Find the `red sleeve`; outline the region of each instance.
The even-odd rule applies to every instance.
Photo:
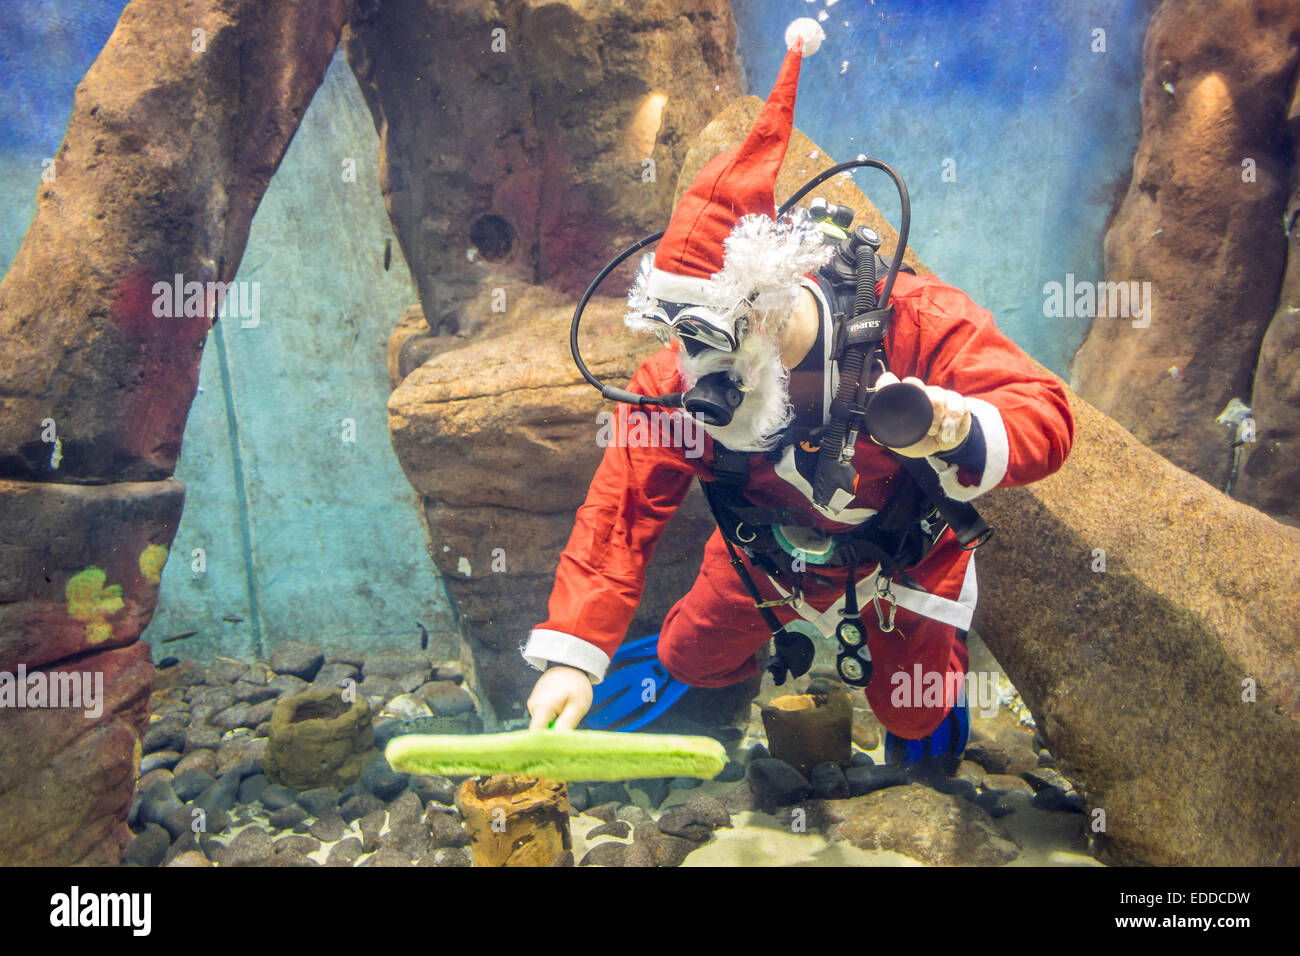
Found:
[[[664,428],[670,415],[682,418],[681,409],[635,408],[619,403],[614,421],[605,427],[614,439],[607,446],[560,560],[548,606],[548,619],[537,627],[579,637],[612,657],[629,627],[644,588],[646,569],[665,525],[685,497],[695,472],[680,441],[666,443],[629,440],[629,416],[648,415],[655,428]],[[676,378],[676,355],[665,348],[642,364],[628,386],[631,392],[656,396],[671,391]]]
[[[931,459],[938,471],[950,470],[965,493],[953,497],[970,498],[993,487],[1023,485],[1042,479],[1061,468],[1073,444],[1074,424],[1066,391],[1056,378],[1042,370],[1010,339],[998,329],[990,312],[974,303],[966,294],[932,276],[916,277],[905,285],[900,275],[892,342],[889,352],[893,367],[895,353],[912,368],[894,372],[901,378],[909,374],[972,399],[972,412],[979,417],[986,444],[986,468],[983,476]]]

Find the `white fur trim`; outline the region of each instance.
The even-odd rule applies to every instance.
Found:
[[[733,297],[728,301],[725,297],[725,292],[709,279],[697,277],[682,276],[653,267],[650,271],[645,293],[652,298],[663,301],[723,308],[734,306],[739,297]]]
[[[816,53],[825,37],[824,31],[818,22],[810,18],[800,18],[793,21],[787,28],[785,32],[785,42],[788,50],[792,47],[797,39],[804,39],[804,45],[801,57],[806,58]]]
[[[532,629],[522,652],[527,662],[537,670],[544,670],[548,663],[564,664],[583,670],[591,676],[593,683],[599,683],[603,678],[611,659],[592,644],[573,635],[549,629]]]
[[[1009,463],[1009,445],[1002,416],[996,407],[980,399],[967,397],[966,402],[974,418],[978,419],[983,433],[986,454],[984,471],[978,486],[963,486],[958,479],[958,465],[932,457],[925,458],[938,474],[941,488],[953,500],[968,501],[996,487],[1005,478]]]

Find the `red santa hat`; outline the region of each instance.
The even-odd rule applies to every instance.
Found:
[[[825,34],[814,19],[800,18],[789,25],[785,37],[788,50],[771,93],[742,144],[715,157],[697,175],[678,204],[653,257],[653,265],[642,277],[629,302],[635,310],[637,298],[729,308],[744,296],[791,284],[804,271],[824,260],[821,237],[815,230],[793,229],[789,223],[775,224],[775,182],[789,145],[801,60],[817,51]]]

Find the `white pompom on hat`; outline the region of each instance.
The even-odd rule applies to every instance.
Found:
[[[802,56],[806,58],[816,53],[825,37],[825,33],[818,22],[810,18],[798,18],[787,27],[785,34],[785,41],[787,49],[793,48],[797,40],[803,40]]]

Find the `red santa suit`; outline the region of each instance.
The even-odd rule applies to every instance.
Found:
[[[559,562],[546,620],[534,628],[522,653],[535,668],[558,662],[585,670],[598,683],[625,635],[643,591],[646,569],[663,528],[697,476],[712,481],[713,442],[705,441],[702,456],[687,442],[645,440],[652,434],[683,433],[662,427],[664,416],[683,416],[681,409],[649,411],[619,404],[614,430]],[[966,502],[996,487],[1025,485],[1058,470],[1073,444],[1073,422],[1066,395],[1054,378],[1036,371],[1026,355],[997,329],[990,313],[935,277],[898,274],[892,293],[893,318],[883,344],[890,372],[964,395],[983,448],[973,471],[937,456],[927,458],[947,496]],[[907,572],[916,588],[892,580],[896,611],[894,631],[881,630],[870,602],[877,589],[877,565],[858,566],[853,573],[874,672],[865,696],[884,726],[899,737],[919,740],[939,726],[953,703],[897,694],[896,674],[965,674],[968,654],[956,632],[968,630],[977,598],[973,552],[963,551],[952,530],[945,530],[926,557]],[[743,215],[773,215],[772,188],[789,138],[802,44],[795,39],[772,94],[743,145],[708,163],[684,196],[656,253],[650,293],[662,301],[717,304],[718,276],[724,274],[721,241]],[[740,681],[756,672],[755,653],[771,636],[730,561],[717,531],[706,544],[699,579],[664,620],[658,644],[659,658],[672,676],[692,686],[717,687]],[[750,456],[745,496],[754,506],[801,510],[821,532],[845,532],[878,513],[905,474],[899,461],[862,433],[852,461],[858,476],[852,500],[833,511],[813,504],[811,480],[816,454],[788,444],[775,462],[759,452]],[[773,608],[782,624],[800,617],[832,635],[845,605],[848,567],[824,566],[804,578],[798,601]],[[837,372],[824,351],[831,337],[831,310],[818,284],[807,277],[801,282],[816,301],[821,325],[813,373],[823,392],[811,402],[813,419],[825,423]],[[675,345],[653,354],[632,377],[628,390],[651,397],[685,391]],[[749,571],[765,600],[788,597],[789,592],[752,565]],[[784,280],[786,288],[799,280],[797,271]],[[635,416],[656,419],[651,430]]]
[[[985,468],[977,475],[934,457],[927,458],[949,498],[969,501],[994,488],[1031,484],[1060,468],[1073,442],[1073,421],[1065,392],[1054,378],[1036,371],[1024,353],[997,329],[990,313],[935,277],[899,274],[893,291],[894,317],[884,344],[890,370],[900,378],[912,376],[964,395],[985,439]],[[644,587],[645,571],[663,528],[697,475],[711,481],[712,441],[698,459],[684,443],[657,444],[629,438],[629,417],[648,414],[620,404],[617,430],[593,479],[560,562],[545,621],[532,631],[524,654],[538,667],[549,661],[572,664],[600,680],[630,623]],[[963,551],[952,531],[946,530],[928,556],[907,572],[923,591],[892,582],[897,608],[894,632],[882,633],[869,603],[876,590],[876,566],[859,567],[855,576],[874,672],[865,696],[884,727],[901,737],[917,740],[935,729],[949,710],[895,694],[894,673],[966,673],[967,651],[955,632],[968,630],[977,599],[974,552]],[[756,670],[755,653],[771,636],[733,568],[717,531],[707,543],[698,582],[667,614],[659,641],[659,657],[672,676],[694,686],[723,686],[749,677]],[[813,505],[811,484],[793,463],[797,448],[787,445],[782,460],[773,464],[762,454],[751,455],[746,497],[757,506],[801,508],[823,532],[844,531],[876,514],[904,473],[899,462],[865,435],[859,437],[853,461],[859,477],[854,500],[833,518]],[[783,624],[800,616],[832,634],[845,604],[845,568],[818,569],[834,583],[804,588],[801,602],[774,609]],[[654,396],[684,390],[674,349],[665,348],[649,358],[633,377],[628,390]],[[789,594],[752,566],[750,571],[765,600]],[[825,299],[812,283],[823,321],[829,321]]]

